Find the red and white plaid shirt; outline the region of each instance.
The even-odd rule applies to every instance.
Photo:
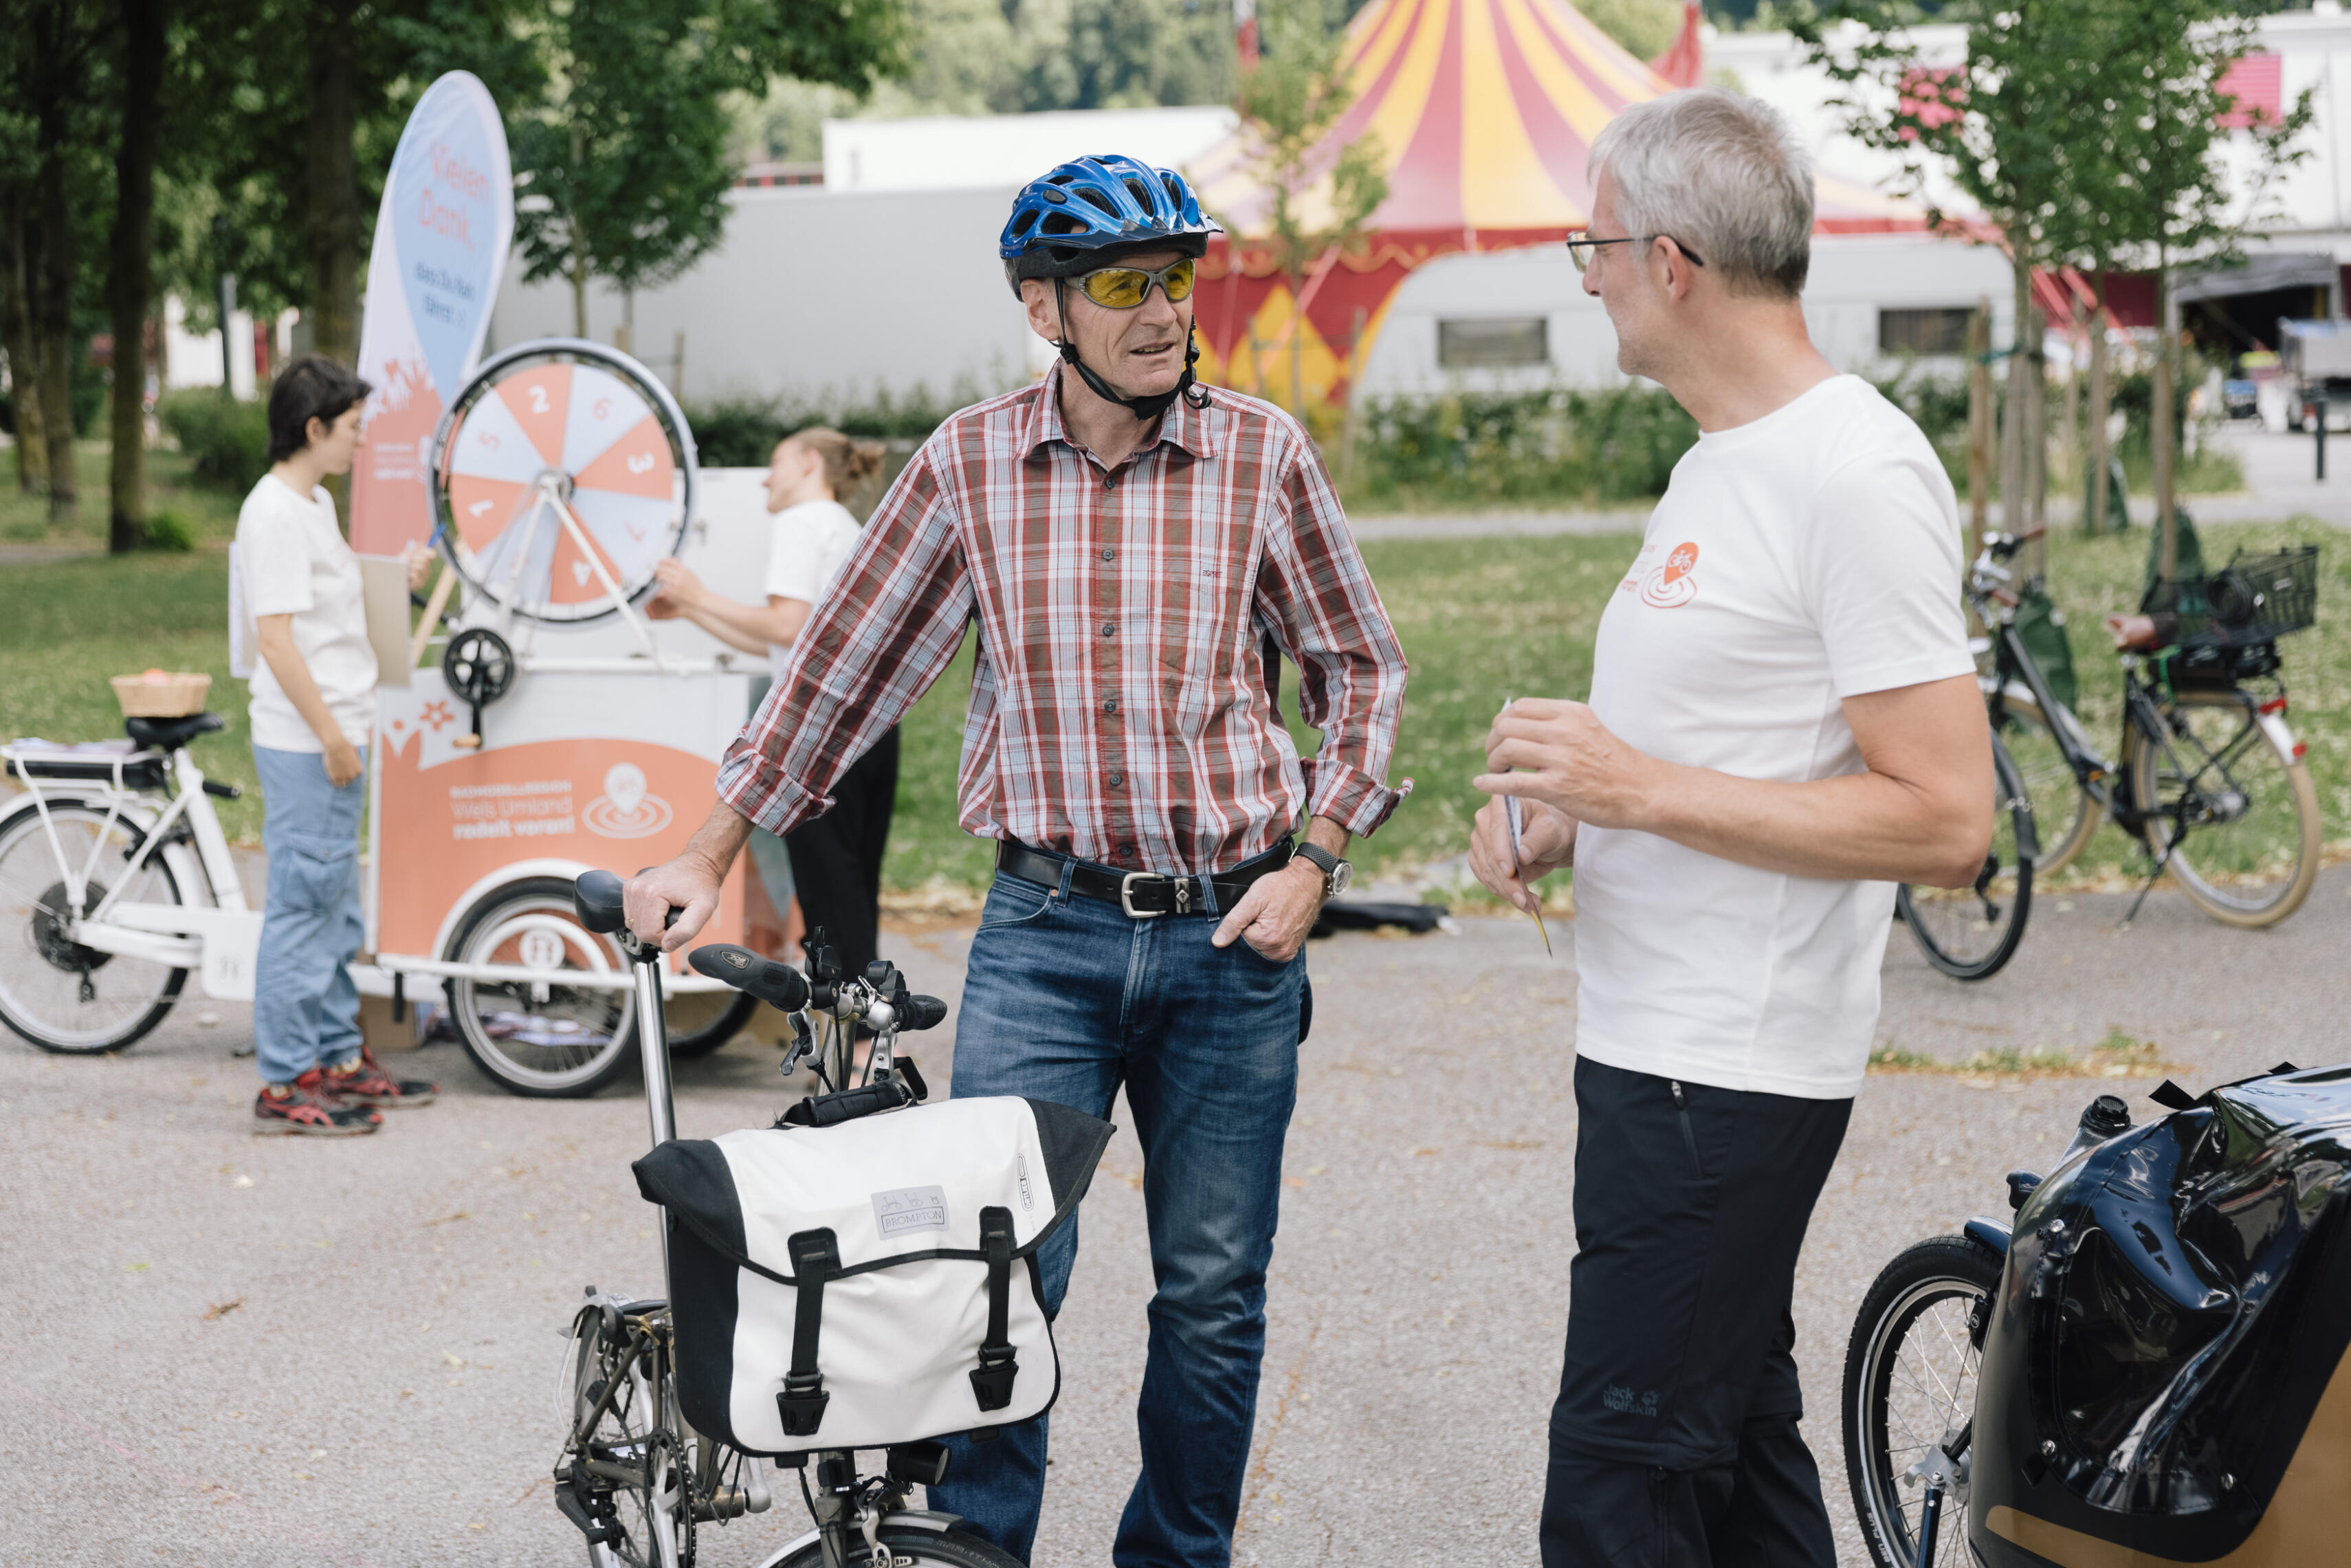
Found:
[[[1266,851],[1313,814],[1367,835],[1402,798],[1384,785],[1405,688],[1406,663],[1320,460],[1298,423],[1271,405],[1218,388],[1205,410],[1179,401],[1163,416],[1156,438],[1109,473],[1068,438],[1050,378],[960,412],[933,435],[892,487],[799,637],[786,671],[720,766],[717,790],[737,812],[778,833],[821,813],[844,770],[910,708],[951,662],[974,618],[981,632],[959,769],[960,823],[969,832],[1137,870],[1191,875],[1228,869]],[[1259,644],[1269,635],[1301,672],[1300,714],[1325,736],[1319,756],[1301,762],[1270,700]]]

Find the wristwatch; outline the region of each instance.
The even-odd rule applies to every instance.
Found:
[[[1351,884],[1353,873],[1352,863],[1312,843],[1301,841],[1296,845],[1295,855],[1311,862],[1325,874],[1325,898],[1334,898],[1344,893]]]

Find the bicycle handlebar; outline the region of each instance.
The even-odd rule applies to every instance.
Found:
[[[810,1001],[810,984],[798,969],[731,944],[713,944],[695,948],[687,956],[691,967],[705,976],[721,980],[786,1013],[797,1012]]]

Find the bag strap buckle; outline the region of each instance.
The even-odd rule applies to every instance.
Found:
[[[987,1331],[978,1352],[979,1365],[969,1374],[979,1409],[986,1412],[1008,1406],[1019,1371],[1016,1351],[1009,1342],[1008,1321],[1009,1278],[1013,1259],[1012,1222],[1008,1209],[992,1206],[980,1210],[982,1250],[987,1260],[988,1298]]]

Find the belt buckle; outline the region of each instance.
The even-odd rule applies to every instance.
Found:
[[[1123,874],[1120,888],[1120,903],[1124,913],[1131,918],[1157,918],[1166,915],[1168,911],[1144,911],[1135,908],[1132,901],[1132,890],[1138,881],[1146,879],[1165,882],[1172,880],[1159,873],[1135,872]]]

